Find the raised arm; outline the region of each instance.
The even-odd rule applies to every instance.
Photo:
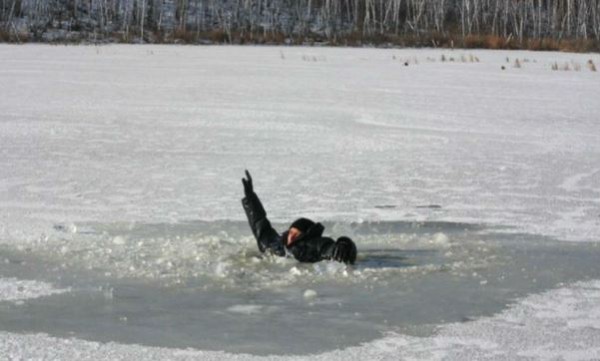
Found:
[[[279,256],[284,256],[285,252],[284,245],[281,243],[279,234],[273,229],[260,200],[253,189],[252,179],[250,173],[246,170],[246,178],[242,178],[242,183],[244,187],[245,196],[242,200],[242,204],[248,219],[249,225],[257,241],[258,247],[261,252],[269,251]]]

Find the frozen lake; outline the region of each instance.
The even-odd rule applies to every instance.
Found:
[[[149,46],[4,46],[0,46],[0,167],[0,352],[19,358],[117,358],[251,358],[255,355],[318,355],[325,359],[393,357],[464,359],[465,355],[493,355],[505,359],[558,355],[573,359],[600,358],[600,286],[599,281],[600,173],[599,74],[588,69],[588,60],[600,64],[599,55],[580,54],[447,50]],[[239,202],[243,194],[240,179],[245,168],[252,170],[256,190],[278,230],[300,215],[325,222],[327,235],[350,235],[357,243],[360,257],[354,268],[327,262],[309,265],[259,255]]]

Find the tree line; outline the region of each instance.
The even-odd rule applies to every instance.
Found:
[[[597,45],[600,41],[600,0],[0,0],[0,25],[2,40],[17,41],[25,39],[38,41],[71,36],[85,38],[157,42],[179,40],[193,42],[205,40],[221,42],[295,42],[320,41],[339,44],[348,43],[388,42],[413,45],[443,46],[450,42],[458,45],[478,45],[518,46],[531,41],[542,42],[580,41]]]

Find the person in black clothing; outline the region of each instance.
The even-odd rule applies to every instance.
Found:
[[[241,202],[246,214],[252,231],[257,241],[259,250],[263,253],[267,251],[278,256],[293,255],[295,259],[301,262],[317,262],[323,260],[333,260],[349,264],[354,264],[357,254],[357,250],[353,241],[347,237],[340,237],[334,242],[332,238],[323,236],[324,226],[306,218],[299,218],[292,223],[288,230],[281,235],[272,227],[260,200],[254,191],[250,173],[246,170],[246,178],[242,179],[245,195]]]

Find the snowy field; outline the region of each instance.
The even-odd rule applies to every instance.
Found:
[[[557,359],[581,360],[600,359],[600,219],[600,74],[589,69],[588,60],[600,66],[600,55],[509,51],[250,47],[1,45],[0,54],[0,355],[13,359],[149,359],[298,359],[316,351],[318,359]],[[348,234],[358,242],[359,258],[355,268],[337,264],[299,265],[292,261],[258,257],[240,205],[243,169],[252,171],[257,192],[278,228],[301,215],[325,222],[330,235]]]

